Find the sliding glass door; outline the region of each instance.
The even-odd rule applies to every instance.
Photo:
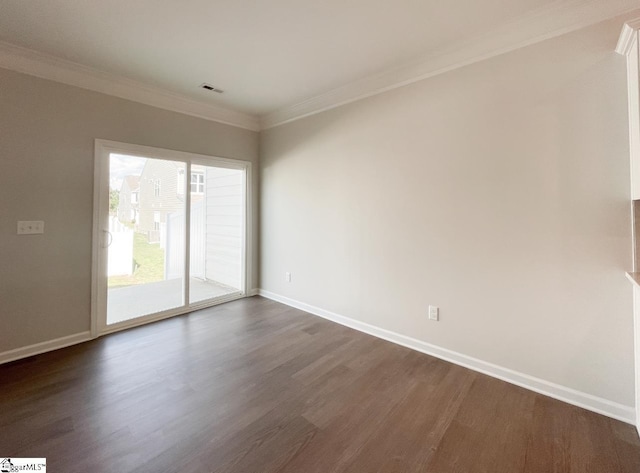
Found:
[[[109,153],[109,208],[106,250],[107,254],[107,305],[106,324],[111,325],[120,322],[181,307],[185,304],[184,290],[185,218],[185,199],[176,190],[184,186],[186,164],[181,162]],[[171,226],[181,229],[169,240]]]
[[[96,192],[94,210],[94,307],[95,331],[103,333],[165,317],[180,314],[192,309],[243,296],[245,292],[246,274],[247,183],[249,163],[98,140],[96,144]]]

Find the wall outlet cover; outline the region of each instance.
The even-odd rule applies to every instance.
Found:
[[[38,234],[44,234],[44,221],[17,221],[17,235]]]

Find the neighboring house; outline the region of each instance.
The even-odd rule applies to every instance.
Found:
[[[123,223],[138,223],[139,201],[139,187],[140,177],[131,175],[124,178],[119,194],[118,211],[118,220]]]
[[[242,270],[243,218],[244,174],[241,170],[210,167],[200,169],[194,166],[191,178],[192,202],[190,213],[190,276],[214,282],[237,289],[242,287]],[[168,215],[165,236],[166,245],[165,274],[168,279],[181,277],[184,270],[183,248],[184,240],[184,212],[180,211]]]
[[[179,211],[184,210],[185,200],[185,168],[184,164],[172,161],[153,159],[148,159],[142,171],[139,182],[139,200],[138,204],[139,214],[136,230],[147,235],[149,242],[159,242],[161,228],[166,222],[168,214]],[[190,188],[192,195],[192,202],[196,202],[201,199],[204,192],[204,166],[192,166],[192,174],[190,178]]]

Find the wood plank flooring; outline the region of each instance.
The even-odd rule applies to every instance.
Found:
[[[108,336],[90,342],[0,366],[0,455],[19,457],[46,457],[51,472],[284,473],[561,473],[640,473],[640,441],[633,427],[358,332],[256,296]]]

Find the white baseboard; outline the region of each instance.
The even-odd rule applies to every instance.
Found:
[[[40,354],[87,341],[93,338],[90,331],[80,333],[59,338],[3,352],[0,352],[0,364],[2,364]],[[247,292],[247,296],[253,296],[258,295],[260,289],[252,289]],[[240,298],[234,294],[231,298],[218,301],[215,305]],[[199,310],[201,308],[211,307],[211,304],[205,304],[201,307],[193,307],[191,311]],[[110,331],[99,334],[101,336],[112,332]],[[126,327],[120,327],[119,330],[132,327]],[[167,317],[162,317],[157,320],[160,320]],[[134,323],[132,326],[136,326]],[[175,314],[169,316],[174,316]]]
[[[627,406],[528,375],[422,341],[390,331],[274,293],[260,289],[258,294],[264,297],[324,318],[365,333],[473,370],[556,399],[633,425],[636,425],[636,413],[633,407]]]
[[[90,331],[87,331],[47,341],[24,347],[0,353],[0,364],[9,362],[47,352],[87,341],[92,339]]]

